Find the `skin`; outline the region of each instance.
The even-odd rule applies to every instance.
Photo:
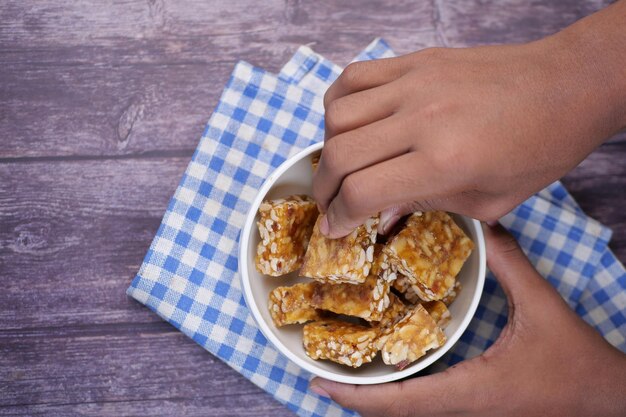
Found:
[[[485,227],[488,262],[489,267],[497,277],[507,296],[509,305],[509,319],[498,340],[481,356],[463,362],[441,373],[382,385],[348,385],[316,378],[311,383],[311,389],[318,394],[329,397],[346,407],[357,411],[364,417],[475,416],[487,417],[492,416],[624,416],[626,411],[626,356],[608,343],[592,328],[577,316],[550,285],[537,273],[515,241],[500,225]]]
[[[444,210],[467,215],[491,223],[533,194],[569,171],[605,140],[626,126],[626,0],[622,0],[550,37],[529,44],[459,49],[429,49],[397,58],[351,64],[325,94],[326,140],[312,190],[324,216],[319,227],[330,238],[345,236],[368,217],[381,212],[380,232],[385,234],[402,215],[417,210]],[[571,310],[552,287],[537,273],[511,236],[499,226],[485,226],[488,263],[508,296],[510,318],[498,341],[482,355],[437,374],[384,385],[368,386],[346,385],[315,378],[310,389],[368,417],[379,416],[622,416],[626,415],[626,355],[615,349]]]
[[[332,238],[344,236],[370,216],[381,212],[380,232],[385,233],[402,215],[418,210],[444,210],[463,214],[485,221],[494,221],[542,188],[566,174],[599,145],[626,125],[626,7],[626,1],[621,1],[553,36],[527,44],[458,49],[432,48],[396,58],[350,64],[325,95],[326,141],[313,184],[313,194],[325,216],[321,223],[321,232]]]

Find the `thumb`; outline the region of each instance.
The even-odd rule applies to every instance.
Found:
[[[538,292],[545,292],[545,288],[553,289],[544,278],[539,275],[513,236],[498,223],[493,226],[483,225],[486,243],[487,261],[488,267],[494,274],[501,285],[510,303],[515,305],[525,297],[536,297]]]
[[[467,207],[467,203],[463,196],[458,197],[455,196],[447,198],[435,198],[416,200],[406,202],[389,207],[381,211],[380,216],[380,221],[378,227],[378,232],[384,235],[388,234],[403,216],[420,211],[424,212],[436,210],[446,211],[463,214],[472,214],[470,213],[464,213],[463,209]]]
[[[419,391],[415,391],[407,389],[407,385],[408,381],[404,382],[372,385],[354,385],[335,382],[319,378],[314,378],[310,384],[310,389],[319,395],[330,398],[345,408],[356,411],[363,416],[379,416],[392,417],[398,415],[410,415],[409,410],[406,409],[407,405],[414,404],[415,399],[414,396],[419,395]]]
[[[484,368],[464,366],[461,364],[442,372],[431,375],[411,378],[398,382],[370,385],[354,385],[335,382],[315,377],[310,384],[310,389],[318,395],[330,398],[346,408],[354,410],[365,416],[383,416],[387,417],[411,415],[415,417],[436,415],[441,414],[443,410],[440,402],[431,400],[435,398],[446,398],[446,406],[450,409],[460,409],[472,402],[476,395],[476,388],[487,379],[488,375]]]
[[[380,220],[378,226],[378,232],[383,235],[388,234],[402,217],[408,214],[418,211],[425,211],[423,206],[417,202],[408,202],[403,204],[395,205],[380,212]]]

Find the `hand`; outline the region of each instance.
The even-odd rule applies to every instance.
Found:
[[[489,267],[497,277],[507,296],[509,304],[509,319],[499,338],[483,355],[461,363],[441,373],[390,384],[363,386],[346,385],[317,378],[311,382],[311,389],[321,395],[329,396],[343,406],[356,410],[364,417],[450,416],[454,415],[473,416],[626,416],[626,356],[610,345],[595,331],[572,312],[556,291],[536,272],[513,238],[498,225],[495,228],[485,227]]]
[[[603,41],[597,45],[585,37],[604,39],[602,32],[626,26],[626,2],[621,2],[559,34],[530,44],[456,49],[433,48],[396,58],[350,64],[325,95],[326,120],[326,141],[313,185],[313,194],[326,216],[321,225],[322,232],[332,238],[346,235],[369,216],[382,212],[379,230],[383,234],[404,214],[418,210],[444,210],[464,214],[485,221],[494,221],[539,190],[571,170],[597,146],[626,124],[626,88],[624,44],[626,32],[611,34],[611,40],[623,42],[616,46]],[[615,48],[618,56],[609,63],[604,62]]]

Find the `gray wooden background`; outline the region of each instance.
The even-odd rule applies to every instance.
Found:
[[[125,297],[125,291],[140,264],[164,212],[235,62],[241,59],[276,72],[300,44],[315,42],[314,49],[343,65],[376,36],[383,36],[400,54],[433,45],[461,46],[528,41],[547,35],[606,5],[606,0],[442,0],[420,1],[272,1],[56,0],[4,0],[0,2],[0,415],[166,416],[288,416],[292,413],[136,302]],[[622,261],[626,261],[626,136],[621,135],[599,149],[563,180],[587,212],[615,230],[612,246]]]

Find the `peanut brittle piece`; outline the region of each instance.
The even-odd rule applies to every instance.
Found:
[[[318,168],[321,155],[321,151],[320,151],[311,156],[311,164],[313,172],[315,172],[317,169]]]
[[[397,278],[398,274],[393,269],[389,263],[388,257],[383,251],[385,245],[379,243],[375,243],[374,248],[374,260],[372,264],[371,274],[375,274],[378,276],[384,281],[390,284]]]
[[[314,360],[325,359],[338,363],[356,368],[372,361],[377,352],[373,343],[377,335],[377,331],[371,328],[334,319],[328,319],[305,324],[303,331],[303,343],[306,354]]]
[[[390,292],[389,297],[390,301],[389,306],[383,313],[380,321],[374,324],[374,328],[378,331],[378,335],[374,343],[377,350],[380,350],[393,330],[393,326],[407,315],[411,311],[409,307],[404,304],[399,298]]]
[[[405,300],[411,304],[418,304],[421,300],[416,291],[413,287],[408,278],[403,275],[399,274],[400,276],[392,282],[392,287],[402,294]]]
[[[418,304],[412,311],[401,320],[393,326],[393,332],[386,340],[381,350],[382,354],[383,362],[390,365],[395,365],[399,370],[403,369],[411,363],[423,356],[428,350],[440,347],[445,343],[446,339],[445,335],[423,306]]]
[[[389,305],[389,297],[390,285],[374,274],[370,274],[363,284],[356,285],[348,283],[333,284],[327,283],[318,283],[314,291],[311,304],[315,307],[321,309],[331,311],[335,313],[362,318],[368,321],[377,321],[381,320],[383,313]]]
[[[440,301],[430,301],[422,304],[422,305],[435,321],[441,329],[445,329],[449,323],[452,317],[444,302]]]
[[[318,216],[304,259],[300,274],[321,282],[339,283],[343,282],[357,284],[365,282],[370,273],[374,259],[374,247],[377,231],[378,217],[369,218],[363,225],[358,227],[351,233],[345,237],[336,239],[329,239],[322,235],[319,229],[319,222],[322,216]]]
[[[296,270],[301,266],[318,212],[316,204],[309,196],[294,195],[287,198],[264,201],[259,207],[259,219],[257,223],[261,239],[257,247],[257,254],[255,260],[257,270],[263,274],[273,276],[280,276]]]
[[[392,283],[392,287],[401,293],[405,300],[411,304],[426,303],[420,299],[418,293],[419,289],[414,285],[411,284],[406,277],[401,275]],[[445,305],[447,307],[454,301],[461,290],[462,286],[458,280],[455,280],[453,287],[449,289],[445,296],[441,300]]]
[[[444,297],[441,301],[447,306],[450,306],[454,301],[462,290],[462,286],[458,280],[456,280],[454,286],[448,290],[448,291]]]
[[[269,298],[268,307],[274,324],[278,327],[289,324],[301,324],[313,320],[321,319],[321,314],[311,305],[311,301],[316,283],[311,282],[309,283],[302,283],[291,286],[284,286],[275,288],[270,294]]]
[[[456,224],[450,216],[444,212],[436,211],[410,215],[405,226],[385,247],[383,251],[388,257],[388,262],[394,270],[405,275],[415,290],[420,299],[426,301],[439,300],[443,298],[454,285],[456,277],[475,245]]]

